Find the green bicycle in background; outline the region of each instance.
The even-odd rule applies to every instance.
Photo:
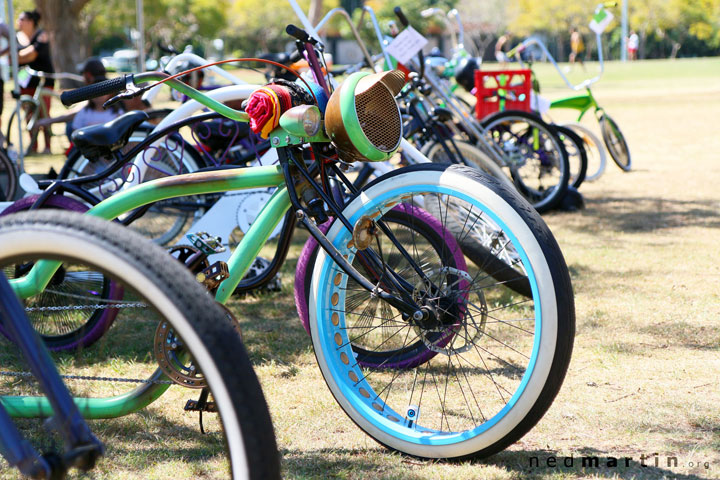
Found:
[[[565,75],[543,42],[538,37],[530,37],[508,52],[508,56],[517,58],[521,65],[527,63],[528,68],[532,69],[532,62],[522,59],[520,54],[529,47],[534,46],[538,47],[555,68],[567,86],[575,91],[585,90],[584,94],[563,98],[550,102],[549,109],[572,109],[580,112],[576,122],[580,122],[587,112],[592,110],[599,124],[605,145],[612,158],[619,167],[626,172],[631,170],[631,157],[628,145],[622,132],[617,124],[598,103],[591,90],[590,86],[600,80],[604,70],[604,62],[602,46],[602,31],[596,31],[596,39],[599,67],[599,71],[597,75],[576,85],[572,84]],[[596,169],[589,166],[586,180],[594,180],[601,175],[605,165],[604,154],[590,132],[578,123],[567,125],[575,130],[585,143],[586,149],[590,154],[596,149],[600,149],[600,166]],[[616,2],[608,2],[598,5],[595,12],[596,16],[603,14],[604,8],[615,6]],[[539,94],[539,85],[533,74],[533,88],[535,94]]]

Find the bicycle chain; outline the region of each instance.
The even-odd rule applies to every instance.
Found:
[[[94,310],[99,309],[122,308],[147,308],[146,304],[139,302],[133,302],[135,303],[102,304],[86,305],[64,306],[34,307],[26,307],[24,311],[28,312],[60,311],[67,310]]]
[[[169,380],[130,379],[111,377],[99,377],[75,375],[60,375],[61,378],[71,380],[89,380],[113,382],[131,383],[172,385],[176,383]],[[7,376],[23,378],[34,377],[34,375],[30,372],[22,372],[0,371],[0,376]]]

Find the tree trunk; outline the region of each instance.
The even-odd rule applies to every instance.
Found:
[[[42,16],[41,25],[49,34],[51,51],[54,66],[57,72],[68,72],[77,73],[77,65],[84,61],[87,56],[87,52],[85,48],[84,35],[80,30],[80,12],[90,0],[36,0],[36,5]],[[61,87],[67,87],[67,81],[60,81]]]
[[[681,43],[677,42],[678,41],[673,41],[672,44],[672,49],[670,57],[670,59],[676,59],[678,52],[679,51],[681,47]]]

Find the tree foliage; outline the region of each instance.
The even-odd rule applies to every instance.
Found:
[[[283,50],[290,40],[283,30],[287,23],[299,23],[286,0],[144,0],[146,50],[157,40],[180,47],[189,44],[197,46],[212,38],[223,38],[228,46],[244,54]],[[460,10],[464,23],[467,43],[471,40],[483,51],[502,32],[509,30],[519,36],[542,33],[560,50],[569,42],[569,30],[575,26],[588,38],[588,23],[598,0],[543,0],[431,0],[365,0],[365,4],[374,8],[383,27],[391,20],[397,21],[392,7],[401,6],[413,25],[424,34],[441,34],[446,27],[439,18],[423,19],[419,12],[431,6],[447,10],[455,6]],[[135,27],[135,2],[131,0],[13,0],[16,12],[38,8],[46,11],[44,25],[54,39],[55,59],[61,70],[104,48],[131,47],[130,30]],[[720,0],[645,0],[641,2],[629,2],[629,24],[641,37],[641,55],[703,55],[720,53]],[[319,16],[340,5],[343,0],[298,0],[305,13],[312,9]],[[618,52],[620,39],[619,28],[620,6],[614,9],[616,20],[606,37],[613,51]],[[327,33],[349,35],[349,28],[338,20],[328,26]],[[363,27],[368,39],[374,38],[369,21]],[[363,0],[344,0],[343,5],[359,5]],[[355,10],[354,19],[359,19],[359,10]]]

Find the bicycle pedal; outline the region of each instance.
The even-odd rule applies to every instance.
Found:
[[[211,255],[221,253],[226,251],[226,247],[222,243],[221,237],[215,237],[206,232],[196,232],[198,233],[188,234],[187,237],[190,241],[192,245],[207,255]]]
[[[218,261],[197,273],[196,278],[199,282],[204,284],[208,290],[215,290],[220,284],[220,283],[229,277],[229,272],[227,264],[223,261]]]
[[[213,413],[217,413],[217,408],[215,402],[203,402],[195,400],[188,399],[184,408],[184,411],[193,411]]]

